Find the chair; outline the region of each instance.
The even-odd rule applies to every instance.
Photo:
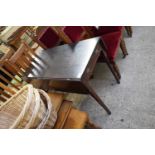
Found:
[[[1,58],[0,56],[0,61],[7,59],[9,59],[15,52],[12,48],[7,46],[3,44],[1,45],[0,46],[0,52],[1,50],[3,54]]]
[[[58,34],[61,39],[62,41],[63,39],[63,43],[67,43],[67,44],[79,41],[80,40],[81,40],[85,39],[90,38],[91,34],[84,28],[86,27],[80,26],[52,26],[52,29]]]
[[[1,65],[0,68],[0,74],[1,72],[0,77],[0,100],[1,102],[5,102],[7,97],[8,98],[9,98],[16,93],[16,91],[20,89],[20,87],[22,84],[22,80],[18,79],[20,78],[15,77],[15,72],[12,71],[11,74],[8,70],[8,69]]]
[[[13,48],[15,50],[17,50],[18,49],[20,45],[22,40],[23,40],[23,36],[26,35],[30,36],[29,35],[30,31],[30,27],[28,26],[23,26],[19,28],[7,39],[7,44]]]
[[[62,29],[63,32],[70,38],[72,42],[76,42],[80,40],[90,38],[90,34],[87,32],[83,26],[64,26]]]
[[[8,61],[8,63],[12,64],[13,66],[14,64],[14,69],[15,67],[19,74],[20,73],[22,75],[24,75],[28,69],[32,66],[34,66],[34,63],[39,64],[35,61],[35,57],[37,56],[35,52],[36,51],[32,49],[24,42],[22,42],[22,43],[18,49],[15,53]]]
[[[132,36],[133,31],[131,26],[95,26],[97,27],[93,26],[85,26],[88,31],[94,35],[106,34],[109,33],[113,32],[120,31],[123,33],[124,29],[125,29],[129,37],[133,37]]]
[[[115,41],[116,42],[118,42],[117,46],[118,44],[117,49],[120,46],[122,50],[124,59],[127,55],[128,55],[125,43],[123,36],[124,27],[122,26],[99,26],[97,30],[96,34],[94,33],[95,36],[102,36],[103,41],[104,39],[105,44],[109,44],[111,43],[112,47]],[[110,54],[114,56],[115,56],[115,51],[118,51],[116,50],[112,50],[114,51],[110,51]],[[113,36],[115,39],[115,40],[114,42]],[[106,46],[110,47],[108,45]]]
[[[125,43],[124,39],[122,35],[124,28],[123,26],[99,26],[98,28],[95,27],[91,27],[92,31],[95,37],[96,36],[101,36],[103,43],[104,41],[106,52],[107,50],[107,55],[110,60],[111,63],[113,67],[116,71],[119,78],[121,78],[121,75],[118,67],[116,63],[115,62],[115,58],[117,54],[119,46],[121,49],[123,54],[123,58],[125,58],[128,54]]]
[[[92,26],[67,26],[63,28],[61,28],[66,35],[70,38],[72,42],[76,42],[81,40],[84,39],[90,38],[92,37],[99,36],[99,33],[96,27]],[[120,44],[121,36],[121,32],[117,34],[114,41],[112,39],[113,47],[114,47],[119,45]],[[109,60],[110,59],[112,58],[110,57],[113,51],[111,51],[109,51],[106,44],[110,45],[109,44],[105,42],[108,41],[112,42],[111,41],[107,36],[107,40],[106,38],[105,41],[102,39],[104,43],[105,47],[104,48],[106,49]],[[119,79],[121,78],[120,73],[118,68],[115,62],[116,61],[111,61],[111,63]],[[124,56],[126,56],[125,43],[124,45],[123,39],[121,43],[121,47],[123,50]],[[103,56],[101,55],[100,59],[103,59]],[[110,50],[111,50],[111,45],[110,46]],[[117,38],[118,36],[119,38],[119,39]],[[120,31],[120,28],[119,29]],[[113,50],[113,48],[112,49]]]
[[[25,79],[23,79],[23,74],[25,74],[24,72],[20,72],[22,71],[15,65],[17,64],[12,64],[7,60],[3,61],[1,61],[0,64],[0,82],[4,84],[6,86],[10,86],[15,90],[19,90],[21,87],[22,86],[28,83],[30,83],[36,88],[41,88],[42,84],[43,86],[43,81],[41,80],[36,80],[34,79],[30,81],[25,81]]]
[[[69,43],[67,44],[72,43],[72,41],[65,33],[62,29],[65,27],[62,26],[52,26],[53,31],[55,31],[64,43]]]
[[[34,49],[30,48],[25,42],[22,42],[21,46],[19,48],[12,56],[12,57],[7,60],[4,60],[4,61],[0,63],[1,69],[6,69],[8,73],[5,75],[6,77],[9,81],[13,79],[15,75],[19,75],[17,76],[20,77],[21,80],[23,80],[23,78],[28,70],[33,66],[34,67],[39,66],[39,64],[36,60],[37,56]],[[27,79],[27,82],[29,82],[33,83],[36,87],[41,87],[39,86],[43,83],[42,82],[41,80],[34,80],[28,81]],[[6,76],[9,74],[12,76],[10,77]],[[25,78],[24,81],[26,80]]]
[[[92,123],[89,119],[89,117],[87,113],[85,112],[83,112],[73,107],[73,103],[70,101],[68,101],[64,100],[64,95],[59,93],[48,93],[49,96],[58,114],[58,118],[56,123],[54,127],[54,129],[81,129],[86,127],[87,128],[91,128],[95,129],[97,128],[99,129],[101,127],[98,127]]]
[[[48,26],[39,26],[33,33],[33,35],[31,36],[34,42],[35,42],[44,49],[46,49],[51,48],[60,44],[61,44],[62,41],[56,32],[56,31],[53,30],[52,27]]]
[[[57,93],[53,93],[49,92],[48,94],[52,102],[54,107],[58,114],[56,123],[54,127],[54,129],[79,129],[87,127],[88,128],[100,128],[91,123],[90,121],[87,113],[85,112],[83,112],[74,108],[72,102],[64,100],[64,94]],[[14,95],[15,95],[17,91],[21,89],[23,85],[19,86],[17,83],[19,82],[16,77],[11,75],[7,70],[0,68],[2,72],[6,74],[6,72],[8,76],[12,78],[12,80],[15,80],[14,83],[9,81],[7,81],[7,79],[1,75],[0,74],[0,78],[4,80],[7,84],[6,86],[4,83],[0,82],[0,106],[4,104],[9,99]]]

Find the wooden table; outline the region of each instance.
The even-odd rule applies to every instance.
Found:
[[[95,38],[85,40],[75,43],[71,44],[67,44],[49,49],[41,51],[40,50],[36,59],[35,58],[36,65],[32,65],[37,67],[34,67],[30,70],[28,72],[26,77],[29,79],[41,79],[46,81],[46,84],[44,88],[45,89],[47,85],[49,89],[49,85],[50,85],[52,89],[62,91],[69,92],[82,93],[91,95],[106,111],[108,114],[112,114],[108,108],[97,94],[90,84],[89,85],[89,80],[93,73],[93,71],[99,56],[100,56],[101,52],[106,60],[108,61],[105,62],[109,65],[108,66],[112,72],[114,75],[114,73],[110,65],[105,52],[102,47],[103,45],[101,39],[100,41],[100,36]]]

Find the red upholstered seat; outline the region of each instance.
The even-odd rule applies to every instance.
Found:
[[[84,28],[83,30],[82,26],[65,26],[63,29],[63,30],[68,37],[73,41],[71,42],[75,42],[80,40],[83,38],[81,38],[84,32]]]
[[[113,61],[115,58],[118,51],[118,47],[120,46],[120,42],[122,37],[122,34],[123,26],[100,26],[98,29],[94,26],[90,26],[89,29],[90,30],[93,32],[94,36],[102,36],[102,39],[107,47],[107,54],[110,60]],[[63,31],[68,35],[70,39],[74,42],[78,41],[82,39],[81,36],[84,30],[83,30],[81,26],[68,26],[64,27]]]
[[[115,58],[118,51],[118,47],[120,46],[120,42],[122,37],[122,32],[124,27],[122,26],[99,26],[97,29],[95,26],[91,26],[90,29],[92,33],[93,31],[94,36],[102,36],[102,39],[107,47],[107,54],[110,60],[113,61]]]
[[[46,48],[50,48],[55,46],[59,43],[60,39],[58,35],[53,31],[51,27],[48,27],[44,29],[43,32],[39,35],[38,39]]]
[[[117,32],[109,33],[101,36],[103,41],[104,41],[105,44],[107,48],[107,54],[110,60],[112,61],[114,60],[118,50],[119,44],[120,46],[121,37],[122,35],[120,31]]]
[[[110,33],[119,31],[122,32],[123,28],[123,26],[99,26],[98,30],[97,34],[98,32],[98,35],[102,35]]]

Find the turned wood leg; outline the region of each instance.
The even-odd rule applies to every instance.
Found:
[[[109,115],[111,114],[111,111],[109,109],[104,103],[101,99],[96,93],[93,89],[88,83],[87,81],[82,81],[83,84],[88,91],[89,93],[97,102],[98,104],[99,102],[100,106],[102,106]]]
[[[116,63],[114,62],[116,61],[111,61],[111,63],[116,73],[119,78],[120,80],[121,78],[121,76],[120,71]]]
[[[132,27],[133,26],[125,26],[125,28],[129,37],[132,37],[133,32]]]
[[[122,51],[123,55],[123,58],[125,58],[128,54],[126,46],[124,39],[123,37],[120,43],[120,47]]]
[[[116,73],[115,68],[112,67],[110,61],[107,56],[105,52],[103,51],[101,52],[104,54],[102,54],[107,65],[115,78],[118,84],[120,84],[120,76],[118,76],[117,71]]]

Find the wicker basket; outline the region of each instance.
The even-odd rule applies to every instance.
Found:
[[[18,123],[19,125],[21,118],[22,120],[24,116],[31,103],[33,96],[33,87],[30,85],[26,85],[28,86],[25,86],[13,96],[0,107],[0,128],[15,128]]]
[[[44,103],[41,103],[41,99],[39,94],[37,90],[35,89],[33,89],[33,98],[31,102],[31,104],[24,117],[20,122],[21,123],[17,126],[15,127],[18,128],[28,128],[26,129],[31,128],[37,128],[38,124],[40,124],[41,123],[43,118],[45,117],[47,112],[45,111],[47,111],[46,107]]]
[[[46,104],[47,108],[47,112],[46,115],[42,121],[37,128],[53,128],[57,118],[57,114],[54,108],[53,106],[52,108],[52,104],[50,99],[46,92],[42,90],[38,89],[39,92],[42,99],[41,99],[44,104]],[[44,100],[43,98],[44,96]]]
[[[42,90],[40,90],[34,89],[32,85],[28,85],[26,86],[25,86],[18,92],[12,97],[1,107],[0,108],[0,128],[48,128],[52,128],[54,125],[56,121],[57,117],[57,115],[55,111],[52,106],[52,104],[48,95]]]

